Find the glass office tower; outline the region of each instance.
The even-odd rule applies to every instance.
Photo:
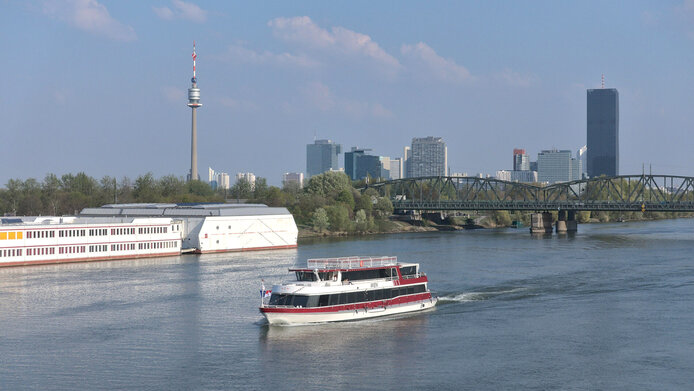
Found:
[[[619,176],[619,97],[617,89],[602,89],[587,89],[587,175],[592,178],[603,175],[610,176]]]

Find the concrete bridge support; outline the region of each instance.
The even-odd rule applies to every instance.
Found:
[[[564,210],[560,210],[558,213],[558,220],[556,223],[556,232],[559,233],[577,232],[576,212],[572,210],[568,211]]]
[[[551,213],[547,212],[540,213],[531,213],[531,223],[530,232],[534,234],[541,234],[552,233],[552,221],[553,219]]]

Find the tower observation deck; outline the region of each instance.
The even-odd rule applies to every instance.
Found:
[[[197,159],[197,116],[196,112],[197,108],[203,106],[200,102],[200,90],[197,86],[196,69],[196,60],[197,56],[195,48],[195,42],[194,42],[192,55],[193,61],[193,76],[191,80],[191,86],[188,90],[188,97],[189,101],[187,106],[192,108],[191,149],[191,167],[189,177],[190,180],[198,180]]]

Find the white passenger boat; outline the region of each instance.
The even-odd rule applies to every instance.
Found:
[[[428,288],[428,277],[419,270],[419,263],[398,263],[396,257],[346,257],[342,258],[308,259],[306,268],[288,269],[296,275],[296,281],[273,285],[271,290],[261,289],[262,300],[260,311],[270,324],[301,324],[342,321],[349,321],[424,310],[434,307],[437,301]]]
[[[57,217],[19,218],[5,217],[0,220],[0,266],[15,266],[37,264],[107,260],[179,255],[181,251],[183,225],[181,221],[168,218],[95,218]]]

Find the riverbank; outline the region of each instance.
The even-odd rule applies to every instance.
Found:
[[[299,227],[298,239],[326,237],[359,236],[363,236],[388,233],[421,232],[436,231],[441,230],[440,228],[429,221],[421,221],[416,224],[412,224],[408,222],[398,221],[390,221],[390,226],[387,230],[381,231],[352,232],[336,231],[329,231],[317,232],[308,227]]]

